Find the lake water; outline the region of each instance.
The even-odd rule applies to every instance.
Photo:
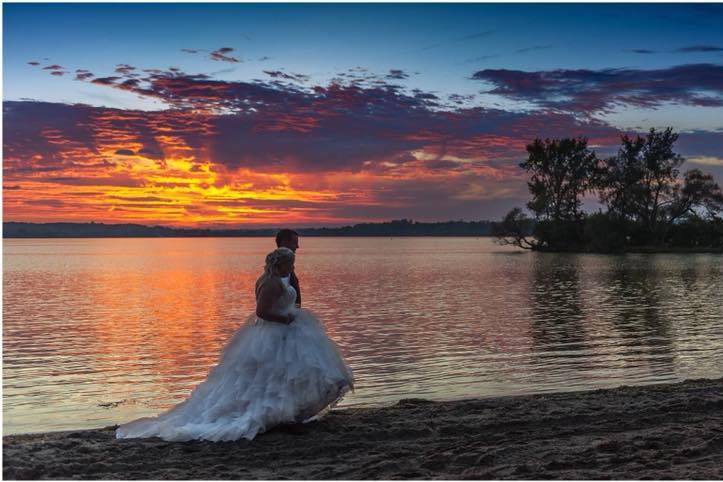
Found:
[[[723,255],[566,255],[520,252],[483,238],[302,238],[297,263],[304,306],[317,312],[354,369],[358,388],[340,406],[390,405],[401,398],[456,399],[646,384],[723,376]],[[254,308],[253,287],[273,240],[256,238],[191,238],[181,239],[11,239],[3,240],[3,426],[5,434],[107,426],[157,412],[183,399],[214,363],[224,342]]]

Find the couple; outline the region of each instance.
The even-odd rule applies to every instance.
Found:
[[[276,240],[278,248],[267,255],[263,273],[256,283],[256,311],[235,333],[222,350],[218,363],[184,401],[156,417],[143,418],[118,426],[116,438],[159,437],[168,441],[185,441],[195,439],[227,441],[243,438],[251,439],[276,425],[287,423],[306,422],[319,417],[353,387],[353,375],[333,341],[327,337],[322,324],[310,311],[300,308],[300,294],[294,270],[295,251],[298,247],[298,233],[285,228],[277,234]]]

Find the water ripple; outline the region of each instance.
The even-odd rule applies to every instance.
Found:
[[[723,361],[723,255],[637,255],[621,256],[517,254],[481,238],[303,238],[297,264],[305,306],[317,312],[355,370],[357,391],[346,398],[341,407],[389,404],[401,398],[421,397],[441,400],[600,388],[620,385],[670,382],[690,378],[721,376]],[[203,238],[199,239],[92,239],[4,240],[3,306],[4,430],[9,433],[85,428],[112,424],[155,413],[183,399],[215,363],[220,348],[253,309],[253,286],[266,252],[273,247],[268,239]]]

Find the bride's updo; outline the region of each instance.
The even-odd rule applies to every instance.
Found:
[[[293,251],[285,247],[280,247],[271,252],[266,256],[265,263],[264,274],[269,276],[277,274],[277,267],[281,264],[295,261],[295,255]]]

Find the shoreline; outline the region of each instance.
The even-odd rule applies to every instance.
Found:
[[[389,407],[336,410],[316,423],[278,427],[250,441],[168,443],[159,439],[115,440],[113,428],[3,436],[3,479],[12,479],[376,479],[690,479],[723,480],[723,378],[634,387],[442,402],[406,398]]]

